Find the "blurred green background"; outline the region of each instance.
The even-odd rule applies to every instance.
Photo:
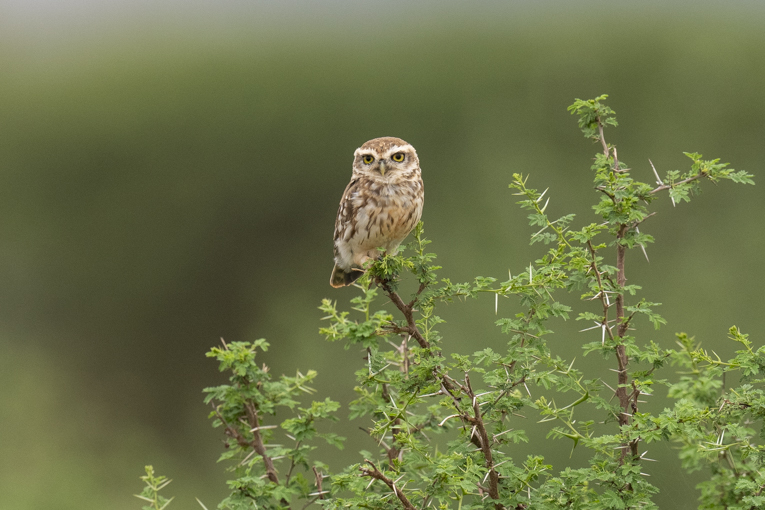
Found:
[[[425,224],[445,276],[455,281],[518,272],[542,252],[526,242],[530,231],[507,186],[513,172],[531,173],[530,186],[549,189],[551,215],[577,212],[579,224],[594,221],[589,163],[598,148],[583,138],[566,108],[573,100],[608,93],[621,125],[607,134],[638,179],[653,181],[648,158],[662,171],[689,168],[682,151],[698,151],[760,176],[765,152],[765,13],[762,2],[417,2],[174,2],[6,1],[0,8],[0,499],[3,509],[138,509],[139,476],[147,463],[175,480],[168,490],[178,508],[196,508],[195,496],[212,509],[226,492],[220,464],[221,432],[210,427],[200,390],[221,381],[216,365],[203,354],[220,340],[268,339],[273,347],[264,358],[276,374],[318,369],[318,396],[348,401],[361,355],[318,336],[321,297],[347,302],[355,290],[329,288],[335,207],[350,175],[353,150],[369,138],[400,136],[418,148],[426,187]],[[700,198],[675,208],[664,198],[643,230],[656,236],[648,264],[639,252],[629,254],[628,279],[644,286],[646,299],[660,303],[669,324],[657,332],[643,323],[642,338],[673,346],[675,331],[686,331],[722,355],[732,352],[724,337],[734,323],[758,341],[765,324],[762,306],[763,198],[760,187],[706,184]],[[505,340],[494,325],[493,298],[446,307],[446,349],[501,348]],[[697,477],[682,474],[668,445],[649,445],[662,508],[695,508]],[[358,460],[357,450],[372,447],[356,423],[342,422],[332,429],[349,438],[346,451],[331,458],[334,468]],[[553,346],[580,360],[579,344],[590,340],[575,323],[554,325]],[[570,444],[543,442],[518,453],[541,452],[558,465],[567,462]],[[500,301],[499,315],[515,314],[517,302]]]

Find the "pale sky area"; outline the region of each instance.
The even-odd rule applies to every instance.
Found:
[[[354,25],[371,36],[377,31],[391,28],[390,24],[413,19],[425,23],[448,13],[451,18],[461,18],[488,24],[532,10],[547,9],[564,17],[573,10],[590,9],[599,4],[639,9],[644,12],[656,8],[664,11],[668,8],[679,11],[694,11],[716,2],[675,0],[630,2],[619,0],[604,1],[540,0],[491,0],[480,2],[470,2],[458,0],[164,0],[0,0],[0,38],[10,37],[53,42],[68,38],[107,33],[133,26],[169,27],[190,25],[212,32],[228,29],[266,30],[278,28],[280,32],[307,28],[322,29],[353,29]],[[725,3],[733,13],[752,9],[761,15],[765,9],[765,2],[754,0],[733,0]],[[378,24],[370,23],[371,15]]]
[[[316,1],[294,0],[1,0],[0,5],[0,26],[18,30],[48,29],[69,31],[117,22],[142,21],[157,21],[164,22],[198,20],[240,22],[260,24],[276,23],[287,25],[294,21],[330,24],[339,20],[352,20],[355,16],[363,17],[374,11],[382,17],[394,18],[401,14],[424,13],[458,9],[471,12],[463,2],[452,0],[424,0],[413,2],[406,0],[324,0]],[[517,6],[552,2],[534,2],[530,0],[515,0],[504,4]],[[483,8],[497,9],[498,1],[483,2]]]

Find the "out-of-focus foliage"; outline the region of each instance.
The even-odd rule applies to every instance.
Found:
[[[47,48],[29,43],[47,34],[17,40],[0,33],[0,324],[2,402],[0,456],[0,495],[13,508],[131,508],[135,468],[151,460],[161,473],[173,473],[175,492],[213,501],[225,492],[224,479],[208,461],[217,457],[216,432],[209,430],[197,389],[220,382],[202,354],[222,335],[228,342],[266,337],[276,346],[265,357],[276,373],[292,373],[295,366],[313,367],[324,376],[316,384],[320,396],[351,378],[358,352],[322,342],[313,330],[320,298],[349,295],[343,290],[330,295],[331,233],[338,200],[349,175],[353,149],[374,136],[397,135],[414,144],[422,161],[426,191],[425,219],[441,264],[452,269],[454,282],[479,274],[498,276],[526,268],[534,253],[521,241],[526,221],[512,206],[506,186],[513,172],[531,173],[572,198],[550,207],[570,210],[590,192],[573,161],[591,156],[564,109],[572,96],[587,97],[606,89],[628,130],[613,137],[642,180],[651,180],[650,157],[660,172],[687,166],[678,149],[715,155],[756,173],[763,155],[765,37],[760,12],[745,2],[691,13],[677,8],[599,6],[595,16],[583,6],[511,10],[491,19],[429,15],[407,19],[405,8],[390,30],[354,19],[325,29],[253,31],[247,35],[198,38],[193,29],[168,28],[163,35],[144,36],[143,28],[129,26],[105,36]],[[734,320],[744,331],[762,331],[760,255],[764,241],[749,220],[763,214],[759,190],[723,187],[673,211],[673,222],[658,222],[652,234],[666,249],[649,253],[652,263],[636,263],[629,276],[657,289],[656,301],[679,304],[666,318],[679,330],[693,331],[703,346],[724,354],[721,332]],[[467,303],[467,320],[450,320],[442,329],[462,338],[494,310],[494,302]],[[356,452],[366,439],[342,421],[332,430],[349,438],[347,452]],[[481,335],[473,335],[476,349],[503,344],[501,336],[488,324]],[[666,201],[657,205],[660,216],[673,207]],[[689,500],[678,488],[676,506]],[[696,482],[682,479],[677,486],[691,488]],[[174,505],[195,505],[178,497]]]

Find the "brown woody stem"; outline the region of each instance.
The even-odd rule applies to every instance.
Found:
[[[469,375],[465,373],[465,385],[468,395],[472,400],[473,416],[465,415],[463,416],[469,423],[473,424],[480,440],[480,447],[485,461],[485,465],[489,472],[488,476],[489,484],[489,497],[495,500],[499,500],[499,490],[498,492],[499,477],[494,467],[493,455],[489,438],[482,416],[479,403],[470,383]],[[502,505],[497,504],[497,509],[502,508]]]
[[[389,287],[388,283],[384,281],[380,281],[379,283],[389,298],[402,313],[404,315],[407,325],[405,328],[395,328],[398,333],[406,332],[417,341],[421,348],[426,349],[430,348],[430,344],[422,335],[417,328],[414,316],[414,306],[416,302],[416,298],[407,304],[403,302],[400,296]]]
[[[616,395],[619,400],[621,410],[618,417],[620,428],[630,424],[632,415],[637,409],[636,398],[634,403],[631,394],[628,390],[630,383],[628,368],[629,361],[624,343],[619,342],[615,350],[618,368],[617,377],[618,385],[616,391]],[[617,234],[617,252],[616,263],[618,292],[615,305],[616,313],[617,338],[621,341],[627,332],[629,320],[625,319],[624,304],[624,288],[626,284],[625,263],[626,247],[622,242],[630,227],[626,224],[621,224]],[[595,264],[595,253],[590,242],[589,246],[593,260],[593,265],[601,290],[601,298],[604,308],[603,326],[607,329],[611,341],[615,339],[608,325],[608,304],[602,284],[599,273]],[[632,456],[637,456],[638,443],[635,439],[622,449],[621,462],[625,461],[628,446]],[[599,136],[606,158],[610,156],[610,150],[604,138],[603,125],[598,117]],[[614,172],[620,172],[614,148],[615,163]],[[665,187],[661,186],[650,192],[654,193]],[[611,196],[612,201],[616,202],[615,197]]]
[[[262,457],[268,478],[272,482],[278,484],[279,482],[278,476],[271,457],[267,453],[263,440],[259,430],[260,425],[258,413],[250,403],[246,403],[245,408],[248,416],[248,420],[253,432],[253,438],[251,445],[255,452]]]
[[[373,462],[365,459],[365,463],[371,466],[371,469],[363,466],[359,468],[361,470],[362,476],[367,476],[374,479],[379,480],[386,484],[394,493],[402,504],[406,510],[417,510],[408,499],[401,489],[397,488],[393,480],[387,477],[377,468]]]
[[[264,443],[259,431],[260,424],[258,414],[251,403],[246,403],[245,408],[248,419],[247,423],[242,419],[243,424],[249,426],[253,434],[253,439],[249,441],[233,426],[226,421],[215,406],[213,405],[214,412],[225,428],[225,434],[235,440],[239,446],[244,449],[252,447],[254,451],[260,455],[263,460],[268,479],[273,483],[279,484],[278,476],[271,457],[267,453]],[[289,507],[289,502],[283,498],[280,502],[283,506]]]
[[[620,426],[625,426],[631,424],[631,417],[636,408],[627,389],[629,385],[629,374],[627,369],[629,361],[625,345],[619,344],[616,348],[616,354],[618,366],[618,385],[616,393],[620,403],[621,411],[618,418]],[[617,335],[620,340],[626,335],[628,325],[624,313],[624,293],[623,289],[626,284],[625,264],[626,248],[620,241],[624,238],[628,229],[627,224],[622,224],[617,234],[617,259],[616,263],[617,273],[617,284],[620,291],[616,299],[616,311]],[[638,444],[636,440],[629,443],[630,452],[632,456],[637,456]],[[622,462],[626,454],[626,448],[622,452]]]

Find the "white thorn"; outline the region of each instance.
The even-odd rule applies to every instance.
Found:
[[[649,158],[649,162],[651,165],[657,180],[657,184],[658,184],[663,186],[664,184],[662,180],[661,180],[657,171],[651,160]],[[676,204],[673,197],[670,194],[670,198],[674,208]]]
[[[443,426],[445,422],[449,419],[460,416],[459,414],[454,414],[449,416],[448,416],[442,420],[443,421],[439,423],[439,426]]]
[[[654,165],[650,159],[649,158],[649,163],[650,163],[657,180],[657,184],[661,185],[665,185],[664,184],[659,175]]]
[[[495,434],[493,434],[493,438],[491,439],[495,439],[499,436],[514,430],[515,429],[509,429],[502,432]],[[503,461],[503,463],[505,462],[507,461]],[[498,463],[497,466],[499,465]]]
[[[250,429],[250,432],[254,432],[259,430],[272,429],[278,428],[278,426],[276,425],[270,425],[266,426],[261,426]]]
[[[647,261],[648,262],[650,263],[646,250],[645,245],[641,243],[640,245],[643,253]],[[640,232],[638,227],[636,225],[636,231],[639,235]]]

